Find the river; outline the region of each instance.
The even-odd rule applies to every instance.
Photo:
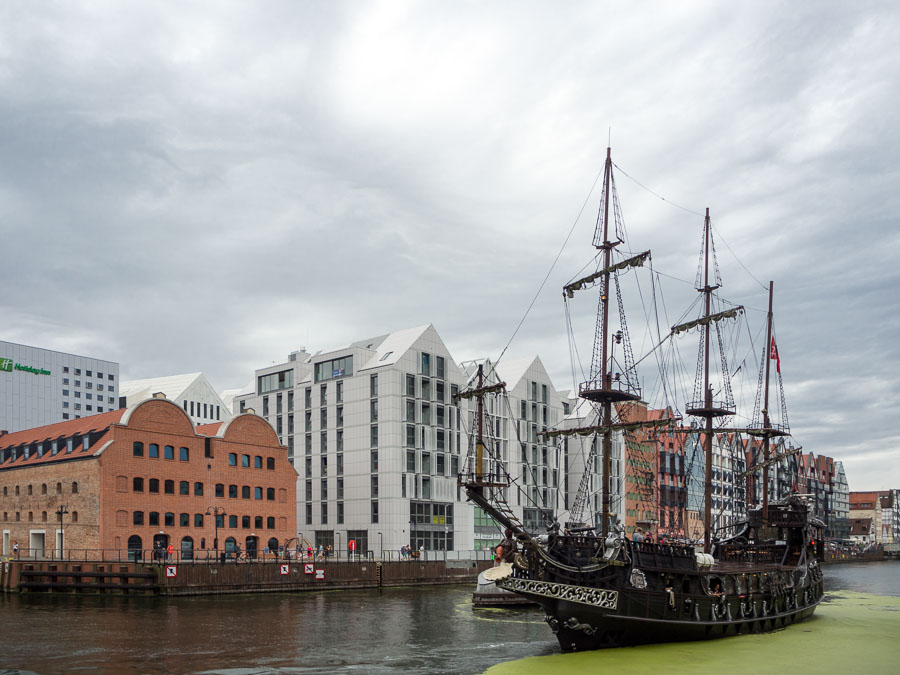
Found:
[[[610,668],[622,673],[664,668],[669,672],[769,672],[775,654],[780,665],[794,658],[811,673],[819,659],[835,666],[857,654],[845,644],[864,643],[867,675],[900,670],[881,670],[884,663],[900,663],[900,562],[836,565],[825,567],[828,596],[813,620],[776,633],[700,643],[686,643],[562,655],[539,610],[473,610],[470,605],[471,585],[310,593],[170,598],[22,595],[0,596],[0,671],[50,673],[67,671],[165,673],[218,673],[236,675],[255,673],[484,673],[592,672]],[[891,639],[881,639],[883,631],[893,631]],[[829,656],[828,647],[839,649],[840,654]]]

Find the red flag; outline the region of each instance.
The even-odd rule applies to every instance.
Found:
[[[775,341],[774,335],[771,340],[770,351],[769,359],[776,360],[776,367],[777,373],[780,373],[780,359]]]

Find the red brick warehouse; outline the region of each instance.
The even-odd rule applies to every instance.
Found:
[[[172,545],[180,558],[205,558],[216,547],[214,510],[219,510],[218,548],[232,550],[237,544],[250,555],[296,536],[296,473],[271,426],[259,416],[244,413],[227,422],[196,426],[179,406],[163,398],[153,398],[123,409],[0,436],[0,507],[3,555],[11,555],[13,542],[18,544],[20,556],[43,557],[97,553],[109,558],[145,556],[155,544]]]

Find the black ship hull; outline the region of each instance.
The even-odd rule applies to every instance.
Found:
[[[729,597],[695,597],[678,593],[672,599],[668,594],[634,589],[617,591],[545,582],[533,582],[511,576],[499,584],[539,604],[545,610],[545,619],[558,640],[562,651],[578,651],[666,642],[706,640],[752,633],[773,631],[807,619],[812,616],[822,597],[822,581],[811,583],[807,588],[786,591],[776,597],[766,593]]]

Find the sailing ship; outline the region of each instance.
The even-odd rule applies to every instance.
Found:
[[[596,451],[601,463],[601,514],[590,522],[580,521],[588,496],[588,480],[583,478],[566,522],[552,522],[543,534],[525,527],[506,500],[510,483],[485,441],[484,398],[502,392],[505,384],[492,380],[482,365],[459,398],[475,400],[474,453],[459,481],[472,501],[513,534],[517,546],[507,562],[487,571],[488,580],[540,605],[564,652],[657,642],[699,640],[777,629],[811,617],[824,594],[821,568],[823,523],[810,516],[801,495],[770,502],[768,469],[786,455],[773,451],[789,433],[785,411],[781,423],[774,423],[769,414],[771,352],[775,344],[772,332],[772,283],[769,287],[767,331],[754,413],[746,428],[726,427],[736,410],[718,324],[742,314],[744,307],[723,304],[716,294],[722,284],[714,254],[709,209],[705,215],[696,287],[703,303],[700,317],[672,327],[665,339],[697,331],[700,336],[693,392],[682,413],[668,405],[659,416],[646,415],[622,304],[619,274],[650,261],[650,250],[625,258],[616,249],[625,242],[611,156],[607,149],[600,209],[592,243],[597,250],[597,271],[563,287],[566,299],[583,289],[598,288],[599,299],[590,373],[578,387],[579,402],[594,413],[588,426],[544,430],[545,439],[575,434],[594,437],[586,466],[592,465]],[[689,434],[702,444],[704,460],[703,540],[669,543],[651,542],[628,536],[611,504],[611,458],[614,435],[650,442],[682,433]],[[748,482],[762,470],[762,504],[749,508],[726,536],[713,536],[712,515],[713,438],[731,434],[746,434],[761,448],[759,465],[747,470]],[[611,326],[614,296],[618,304],[618,327]],[[712,360],[720,369],[718,387],[713,384]]]

